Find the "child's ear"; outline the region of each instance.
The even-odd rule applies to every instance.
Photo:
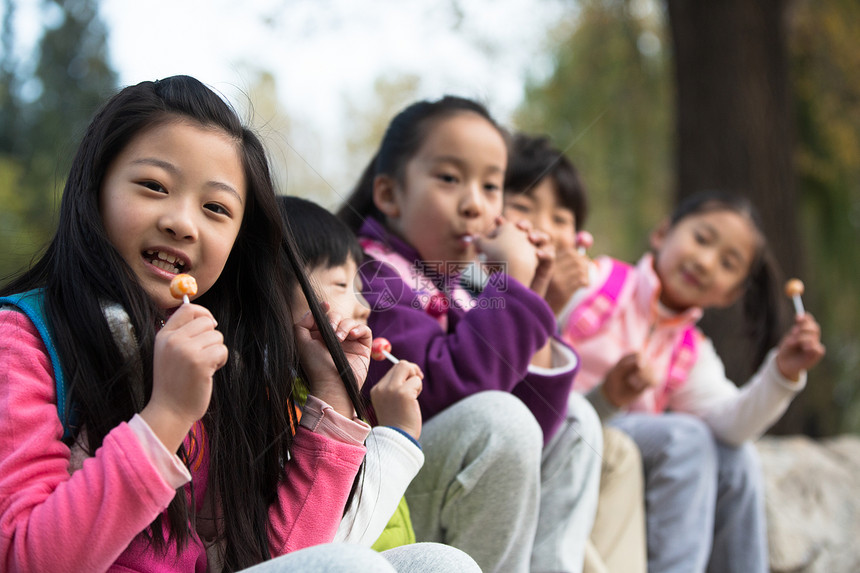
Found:
[[[376,207],[388,218],[396,218],[399,214],[400,209],[397,199],[395,179],[388,175],[377,175],[374,180],[373,187],[373,200]]]
[[[662,246],[671,226],[670,219],[666,218],[652,231],[649,238],[650,246],[653,251],[658,251]]]

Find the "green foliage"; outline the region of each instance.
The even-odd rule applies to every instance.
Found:
[[[595,235],[594,254],[607,253],[632,261],[643,252],[648,231],[670,208],[674,176],[671,156],[673,143],[673,81],[666,20],[661,4],[632,0],[586,0],[578,4],[581,10],[554,30],[553,67],[548,77],[530,79],[526,99],[516,118],[517,128],[550,135],[581,170],[592,203],[589,227]],[[812,374],[804,400],[815,431],[823,435],[860,430],[860,255],[860,105],[860,50],[856,50],[856,38],[860,36],[860,5],[854,0],[804,0],[792,4],[788,14],[792,89],[795,104],[797,143],[795,163],[799,182],[799,212],[809,274],[803,278],[807,284],[806,305],[818,318],[829,353]]]
[[[797,3],[791,23],[792,74],[798,136],[796,163],[800,184],[802,222],[810,260],[808,304],[822,324],[828,355],[817,374],[834,381],[835,390],[832,396],[823,397],[818,405],[821,410],[845,412],[844,421],[840,424],[830,416],[833,431],[860,431],[860,297],[860,193],[860,75],[860,52],[856,48],[856,39],[860,33],[860,7],[855,0],[822,0]]]
[[[39,43],[38,62],[34,78],[23,78],[8,49],[15,41],[9,18],[14,9],[14,1],[5,0],[2,34],[3,54],[0,69],[0,96],[3,102],[0,132],[0,196],[3,200],[3,239],[8,247],[0,258],[0,280],[20,269],[51,236],[63,183],[75,149],[90,118],[107,95],[116,89],[117,76],[108,63],[105,28],[98,15],[97,0],[54,0],[43,2],[43,12],[52,15]],[[36,96],[25,100],[19,90],[25,80],[35,80],[38,89]]]
[[[584,1],[577,15],[554,29],[554,70],[548,78],[532,78],[527,85],[525,102],[515,117],[516,128],[531,132],[548,134],[580,170],[589,194],[590,212],[586,226],[596,235],[594,253],[609,253],[632,261],[642,254],[648,232],[666,214],[671,196],[671,84],[666,27],[658,7],[648,2]]]

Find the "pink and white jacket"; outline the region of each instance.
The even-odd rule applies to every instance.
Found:
[[[702,313],[700,308],[692,308],[682,313],[672,312],[660,303],[660,283],[653,267],[653,257],[647,253],[628,274],[607,320],[592,334],[584,338],[577,338],[571,323],[578,306],[591,299],[591,295],[605,284],[614,266],[612,259],[604,257],[597,258],[591,268],[589,286],[578,290],[558,316],[559,334],[579,353],[581,364],[575,391],[588,394],[602,417],[616,413],[598,391],[606,374],[625,354],[640,352],[646,363],[663,378],[656,388],[648,389],[627,410],[632,411],[658,413],[667,410],[690,413],[704,419],[720,440],[735,445],[760,436],[782,415],[793,397],[805,387],[806,373],[796,382],[782,376],[775,363],[775,350],[770,353],[757,373],[741,389],[726,377],[724,366],[711,343],[696,327],[694,353],[684,378],[670,383],[669,371],[682,333],[696,324]]]
[[[0,570],[10,573],[32,571],[96,572],[101,571],[201,572],[216,569],[208,563],[205,544],[196,534],[183,551],[171,546],[166,555],[155,553],[139,534],[166,508],[178,489],[194,480],[196,507],[201,510],[206,491],[208,464],[205,437],[197,424],[184,444],[198,454],[188,470],[175,455],[166,450],[139,415],[111,431],[93,457],[79,459],[61,440],[63,429],[58,416],[51,363],[43,343],[32,323],[21,313],[0,310]],[[366,450],[362,444],[370,429],[365,424],[345,419],[324,403],[311,397],[297,430],[286,479],[278,487],[277,500],[270,508],[269,544],[274,556],[332,540],[340,522],[346,500]]]

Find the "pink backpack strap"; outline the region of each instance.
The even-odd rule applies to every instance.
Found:
[[[679,388],[687,381],[689,374],[697,359],[697,334],[694,326],[689,326],[680,335],[675,345],[667,371],[666,382],[657,397],[656,403],[657,411],[664,411],[670,394]]]
[[[420,275],[414,263],[409,261],[383,243],[367,237],[360,237],[359,242],[364,252],[378,261],[388,264],[396,271],[403,281],[417,292],[416,303],[439,323],[443,330],[447,329],[447,315],[451,302],[450,298],[436,287],[431,280]]]
[[[574,309],[567,322],[566,333],[571,339],[579,339],[591,336],[597,332],[610,317],[618,304],[618,300],[632,267],[624,262],[611,259],[612,268],[605,282]]]

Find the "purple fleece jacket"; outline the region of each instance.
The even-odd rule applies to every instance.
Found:
[[[545,444],[553,436],[565,418],[568,398],[578,366],[546,374],[527,371],[531,358],[555,332],[555,318],[549,306],[541,297],[511,277],[492,281],[466,310],[452,306],[448,311],[448,330],[443,330],[436,318],[427,313],[417,301],[419,295],[391,265],[369,258],[360,267],[364,295],[371,307],[369,323],[374,335],[388,338],[395,356],[416,363],[424,372],[424,388],[418,399],[425,420],[460,400],[480,391],[493,390],[510,392],[521,399],[531,410],[543,430]],[[361,238],[368,238],[386,244],[397,254],[411,262],[419,260],[418,253],[410,246],[387,231],[379,222],[369,217],[358,233]],[[364,391],[368,392],[392,365],[387,361],[372,361]]]

